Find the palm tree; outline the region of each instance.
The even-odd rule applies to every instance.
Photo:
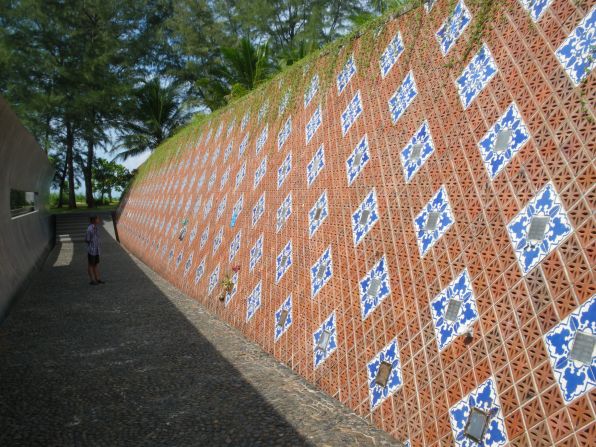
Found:
[[[130,157],[138,155],[148,151],[152,151],[162,142],[173,134],[177,128],[185,122],[188,115],[184,111],[179,98],[178,86],[172,83],[164,87],[158,78],[146,82],[134,92],[130,105],[129,115],[131,120],[123,123],[120,127],[121,134],[119,138],[119,143],[113,151],[124,149],[114,158],[125,160]]]

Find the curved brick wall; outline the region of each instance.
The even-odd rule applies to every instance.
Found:
[[[594,215],[594,125],[595,76],[593,72],[596,11],[594,2],[548,1],[532,2],[498,2],[479,43],[469,46],[480,13],[480,2],[458,3],[452,15],[447,1],[405,14],[286,74],[202,124],[193,125],[159,149],[145,165],[120,209],[119,232],[122,242],[149,265],[300,374],[399,439],[417,445],[473,445],[463,432],[472,405],[489,415],[483,445],[586,445],[596,437],[594,418],[594,374],[596,363],[591,346],[596,329]],[[233,292],[221,303],[221,279],[239,266]],[[374,382],[382,363],[389,373],[385,387]],[[325,330],[330,336],[325,348],[315,348]],[[282,326],[282,310],[290,311]]]

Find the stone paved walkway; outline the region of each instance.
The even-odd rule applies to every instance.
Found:
[[[197,303],[178,291],[125,251],[103,231],[103,264],[107,285],[89,287],[86,276],[84,244],[68,243],[56,247],[29,289],[0,326],[0,446],[308,446],[380,446],[397,445],[391,438],[304,381],[285,366],[278,363],[235,330],[213,317]],[[111,232],[111,222],[104,227]]]

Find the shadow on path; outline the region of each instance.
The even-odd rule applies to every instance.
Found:
[[[242,376],[187,319],[114,240],[102,230],[102,270],[108,284],[97,286],[88,286],[85,246],[81,243],[58,245],[50,255],[43,270],[0,327],[0,446],[24,445],[64,446],[79,445],[170,445],[297,446],[309,444]]]

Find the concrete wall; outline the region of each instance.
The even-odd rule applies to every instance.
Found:
[[[470,401],[493,414],[485,445],[587,445],[594,441],[594,366],[568,359],[576,331],[596,332],[594,209],[595,200],[596,80],[592,55],[596,23],[594,1],[440,1],[428,12],[421,8],[364,32],[361,37],[291,70],[242,100],[168,142],[148,160],[120,209],[120,241],[159,273],[306,378],[400,440],[416,445],[473,445],[463,434]],[[239,266],[234,293],[222,303],[220,280]],[[533,215],[550,217],[538,241],[530,241],[529,232]],[[382,360],[392,365],[387,387],[374,384]],[[323,328],[332,332],[332,342],[323,352],[315,344]],[[502,152],[494,143],[503,128],[514,130]],[[465,303],[459,311],[445,318],[451,297]],[[440,212],[435,230],[426,228],[432,212]],[[419,158],[409,158],[413,144],[423,144]],[[283,308],[292,310],[283,328],[278,323]],[[449,34],[440,32],[446,20],[455,20]],[[322,259],[327,267],[321,280],[316,273]],[[316,203],[325,203],[324,210],[316,220]],[[361,223],[363,207],[372,212]],[[371,291],[371,277],[382,281]],[[489,18],[481,8],[493,5]],[[186,220],[187,235],[179,237]]]
[[[0,97],[0,320],[3,318],[13,297],[28,281],[32,272],[45,257],[53,237],[46,207],[50,183],[53,172],[46,155],[30,133],[25,129],[4,99]],[[10,189],[38,192],[38,211],[14,218],[10,214]]]

